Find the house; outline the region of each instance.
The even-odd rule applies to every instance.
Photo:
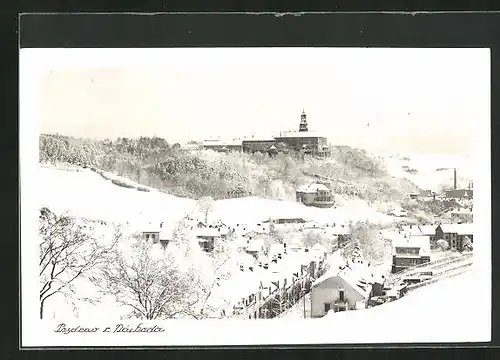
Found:
[[[461,208],[457,209],[453,209],[449,212],[451,216],[452,222],[459,222],[468,223],[473,222],[473,211],[469,208]]]
[[[160,229],[159,227],[157,228],[150,228],[146,229],[143,231],[142,232],[143,239],[147,240],[151,240],[150,239],[155,243],[159,242]]]
[[[311,291],[311,317],[315,318],[322,317],[332,310],[335,312],[353,310],[366,307],[368,301],[372,295],[372,286],[374,281],[369,280],[362,275],[367,273],[358,269],[364,267],[359,264],[350,263],[348,267],[344,267],[326,272],[313,283]]]
[[[257,259],[264,249],[264,244],[262,240],[257,238],[258,239],[247,240],[247,241],[244,248],[247,253],[253,256]]]
[[[325,259],[326,257],[329,252],[327,248],[323,245],[319,243],[316,243],[311,249],[310,251],[313,253],[315,258],[320,259]]]
[[[196,236],[200,245],[204,251],[208,252],[212,252],[215,246],[215,241],[226,238],[228,233],[228,229],[221,227],[207,227],[203,228],[198,228],[196,231]]]
[[[346,226],[342,225],[340,226],[332,227],[330,230],[330,234],[337,237],[337,243],[339,248],[341,248],[345,246],[351,239],[352,238],[350,229]]]
[[[162,226],[164,224],[162,223],[157,227],[153,226],[150,224],[143,229],[142,234],[143,239],[148,240],[152,240],[153,243],[160,243],[163,247],[167,247],[168,243],[172,241],[173,237],[173,232],[172,228],[169,228]]]
[[[424,263],[430,262],[430,256],[427,254],[430,249],[430,239],[428,236],[418,235],[408,236],[406,235],[398,239],[399,241],[393,241],[394,250],[392,268],[391,273],[397,273],[411,267],[423,264]]]
[[[439,225],[436,229],[436,240],[443,239],[449,243],[450,249],[455,250],[462,251],[464,242],[466,238],[470,239],[471,243],[473,243],[473,223],[465,223],[463,224],[443,224]]]
[[[307,223],[305,222],[307,221],[302,218],[276,218],[272,219],[264,220],[263,223],[278,224],[299,224]]]
[[[408,236],[428,236],[432,245],[437,240],[435,239],[436,235],[436,226],[434,225],[421,225],[412,224],[408,225],[404,225],[400,227],[400,233],[402,233]]]
[[[427,198],[434,197],[435,195],[435,193],[431,190],[421,190],[419,194],[419,196],[423,198]]]
[[[420,231],[420,235],[427,236],[429,237],[430,245],[433,246],[436,242],[436,226],[434,225],[417,225],[417,226]]]
[[[328,208],[334,206],[334,198],[331,190],[325,184],[319,183],[314,183],[299,187],[296,191],[296,201],[302,203],[307,206],[312,206],[322,208]]]

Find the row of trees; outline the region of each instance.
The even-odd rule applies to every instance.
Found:
[[[176,237],[179,246],[169,246],[169,251],[137,235],[126,236],[120,227],[112,224],[105,224],[54,213],[44,207],[40,213],[39,229],[40,239],[39,249],[40,259],[40,318],[44,318],[45,305],[57,296],[62,296],[67,299],[97,302],[101,296],[111,296],[117,303],[129,309],[126,317],[146,319],[163,319],[185,317],[198,318],[219,316],[211,306],[210,302],[214,289],[228,275],[224,271],[224,266],[229,258],[229,251],[224,246],[217,248],[213,255],[209,256],[202,252],[195,238],[190,235],[188,226],[180,222]],[[88,281],[96,287],[98,296],[83,295],[79,289],[80,281]],[[201,260],[204,260],[203,267],[199,267]]]

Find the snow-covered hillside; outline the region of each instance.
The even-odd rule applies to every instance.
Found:
[[[153,190],[148,192],[141,191],[116,185],[89,169],[82,169],[78,171],[67,171],[49,167],[39,166],[37,181],[43,191],[39,192],[39,207],[46,206],[56,213],[67,212],[71,214],[95,219],[122,222],[158,222],[166,220],[174,222],[193,210],[196,200],[181,198]],[[270,218],[301,218],[305,220],[326,223],[344,223],[349,221],[368,220],[374,223],[388,223],[394,220],[390,217],[379,212],[376,208],[368,206],[366,202],[359,200],[344,201],[342,205],[335,208],[323,209],[311,207],[292,201],[282,201],[253,197],[248,197],[215,201],[213,208],[214,216],[224,220],[229,225],[259,223]]]
[[[71,215],[86,217],[92,219],[122,222],[143,220],[152,221],[167,219],[174,221],[180,218],[194,206],[196,201],[177,197],[156,191],[145,192],[130,188],[122,187],[114,184],[100,175],[88,169],[80,169],[80,171],[67,171],[49,167],[40,166],[38,170],[37,183],[40,189],[38,193],[40,207],[45,206],[57,213],[67,212]]]
[[[470,158],[455,156],[433,155],[422,155],[407,157],[398,155],[384,158],[384,163],[388,171],[393,177],[402,178],[406,178],[414,183],[422,189],[438,191],[444,186],[453,187],[453,168],[457,168],[457,186],[460,188],[466,188],[473,179],[473,164]]]

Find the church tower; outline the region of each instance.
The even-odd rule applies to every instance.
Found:
[[[299,132],[307,132],[308,130],[308,126],[306,116],[304,109],[301,115],[301,119],[299,128]]]

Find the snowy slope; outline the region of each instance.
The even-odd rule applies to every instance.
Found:
[[[302,218],[307,221],[314,221],[320,223],[345,223],[351,220],[354,222],[358,220],[362,221],[366,220],[370,220],[375,223],[385,223],[392,222],[392,218],[379,212],[375,208],[369,207],[364,201],[346,201],[342,207],[324,209],[312,207],[308,207],[300,203],[291,201],[280,201],[254,197],[232,199],[216,201],[214,211],[228,224],[255,224],[269,219],[282,218]]]
[[[96,219],[123,222],[144,219],[150,221],[169,219],[173,221],[192,209],[195,204],[194,200],[180,198],[157,191],[145,192],[116,185],[88,169],[83,169],[79,171],[66,171],[40,166],[38,170],[37,183],[42,191],[38,193],[40,207],[46,206],[56,213],[68,212],[70,214]]]
[[[442,328],[445,336],[446,330],[452,328],[459,329],[460,333],[464,335],[464,341],[474,341],[474,332],[478,329],[482,330],[484,317],[478,316],[474,306],[464,306],[464,289],[467,289],[467,293],[480,294],[480,286],[475,273],[470,271],[456,277],[448,279],[414,290],[399,300],[368,309],[329,314],[320,320],[329,321],[336,325],[330,330],[335,333],[335,329],[350,328],[354,324],[382,324],[384,329],[380,328],[376,331],[392,330],[391,334],[396,329],[402,329],[398,336],[398,341],[405,341],[405,330],[411,327],[413,338],[406,341],[415,341],[415,333],[419,333],[418,342],[438,342],[443,340],[429,336],[430,333],[435,334],[437,329]],[[432,326],[434,331],[428,332],[428,326]]]
[[[88,169],[83,169],[79,171],[67,171],[44,167],[39,167],[37,181],[43,191],[39,193],[39,207],[46,206],[56,212],[63,212],[67,211],[71,214],[102,220],[124,221],[162,221],[166,219],[173,222],[179,219],[194,208],[196,200],[181,198],[156,191],[145,192],[116,185]],[[391,218],[370,207],[364,202],[359,200],[347,201],[341,207],[325,209],[304,206],[303,204],[291,201],[282,201],[251,197],[215,201],[213,209],[217,217],[222,219],[228,224],[255,224],[271,218],[285,218],[290,217],[325,223],[338,223],[368,219],[376,223],[383,223],[390,222]]]
[[[389,174],[397,178],[405,178],[411,181],[421,188],[437,191],[443,186],[453,187],[453,168],[457,168],[457,184],[459,188],[466,188],[473,179],[473,166],[471,158],[456,156],[430,155],[419,155],[410,157],[398,156],[385,157],[384,162]],[[410,174],[402,168],[407,165],[408,168],[417,170],[416,174]],[[435,171],[438,169],[446,169],[448,170]]]

